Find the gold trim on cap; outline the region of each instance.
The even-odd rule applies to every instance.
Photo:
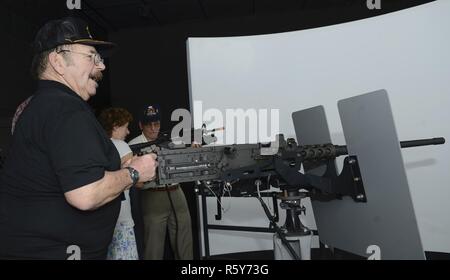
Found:
[[[81,43],[85,42],[100,43],[114,45],[114,43],[109,42],[105,41],[90,39],[81,39],[75,40],[67,39],[66,37],[65,41],[67,41],[71,43]]]
[[[112,44],[112,43],[104,41],[99,40],[87,39],[81,39],[73,41],[73,43],[86,42],[101,43]]]

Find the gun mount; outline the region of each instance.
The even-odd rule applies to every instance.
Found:
[[[310,238],[312,231],[301,223],[299,216],[305,210],[300,201],[308,196],[314,200],[327,201],[348,196],[360,204],[368,201],[364,187],[364,182],[359,167],[357,155],[348,155],[347,146],[329,144],[307,145],[298,145],[293,138],[285,140],[283,135],[278,135],[275,147],[269,144],[241,144],[217,146],[170,148],[153,148],[157,155],[159,165],[156,180],[146,186],[202,181],[209,185],[211,181],[223,182],[230,184],[245,182],[257,186],[258,192],[265,181],[266,187],[272,186],[280,189],[279,199],[281,208],[286,210],[286,220],[283,227],[279,227],[260,196],[258,198],[268,218],[278,237],[274,239],[275,247],[281,248],[281,244],[277,244],[279,239],[294,259],[300,259],[299,251],[309,247]],[[401,148],[445,144],[445,138],[434,138],[400,142]],[[307,166],[309,170],[320,167],[326,166],[325,172],[320,176],[300,172],[302,165]],[[342,171],[338,175],[334,163],[335,158],[346,155]],[[296,240],[307,243],[300,246],[300,250],[295,250],[289,243]],[[147,143],[147,145],[140,144],[139,148],[131,146],[132,150],[136,152],[155,143]],[[302,251],[302,258],[309,258],[308,251]],[[276,249],[276,254],[284,254],[282,249]]]

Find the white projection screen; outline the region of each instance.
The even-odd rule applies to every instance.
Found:
[[[337,107],[338,100],[382,89],[388,91],[399,139],[409,140],[442,136],[450,141],[450,128],[447,122],[450,118],[450,1],[441,0],[427,4],[384,15],[348,23],[300,31],[255,36],[212,38],[188,38],[187,43],[188,65],[191,103],[194,114],[194,124],[197,128],[205,121],[209,127],[226,126],[226,134],[234,128],[224,122],[228,110],[268,109],[269,116],[259,115],[270,121],[270,109],[279,109],[279,132],[288,137],[295,137],[291,116],[292,112],[320,105],[325,107],[333,143],[341,145],[345,143]],[[402,152],[424,251],[450,252],[450,183],[450,143],[442,145],[407,149]],[[211,224],[242,226],[268,226],[268,221],[258,201],[254,198],[223,198],[222,205],[225,210],[221,221],[215,221],[216,204],[214,199],[208,198],[208,217]],[[215,230],[211,230],[209,235],[211,255],[247,251],[273,249],[272,234]],[[271,137],[236,138],[229,141],[219,135],[222,144],[266,141]],[[311,208],[307,203],[307,217],[303,220],[307,226],[316,229]],[[224,120],[210,117],[219,111],[223,113]]]

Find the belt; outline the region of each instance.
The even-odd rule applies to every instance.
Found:
[[[179,185],[171,185],[169,186],[160,187],[152,188],[148,188],[147,191],[173,191],[177,189],[178,189]]]

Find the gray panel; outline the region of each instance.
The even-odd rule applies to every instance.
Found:
[[[298,145],[303,145],[322,144],[331,143],[331,138],[325,113],[323,106],[316,106],[303,110],[292,113],[292,117]],[[310,174],[321,175],[325,172],[326,166],[317,167],[311,170],[307,165],[303,168]]]
[[[342,100],[338,102],[341,119],[349,153],[358,156],[359,163],[367,197],[367,203],[356,203],[350,198],[327,202],[312,201],[313,209],[321,241],[333,247],[339,248],[363,256],[369,256],[366,249],[373,244],[381,248],[381,259],[425,259],[421,242],[399,144],[394,124],[391,107],[385,90],[375,92]],[[325,113],[315,106],[315,110],[304,110],[293,114],[295,130],[301,144],[311,144],[315,142],[329,142],[330,138]],[[307,119],[311,117],[309,124],[305,121],[299,121]]]

